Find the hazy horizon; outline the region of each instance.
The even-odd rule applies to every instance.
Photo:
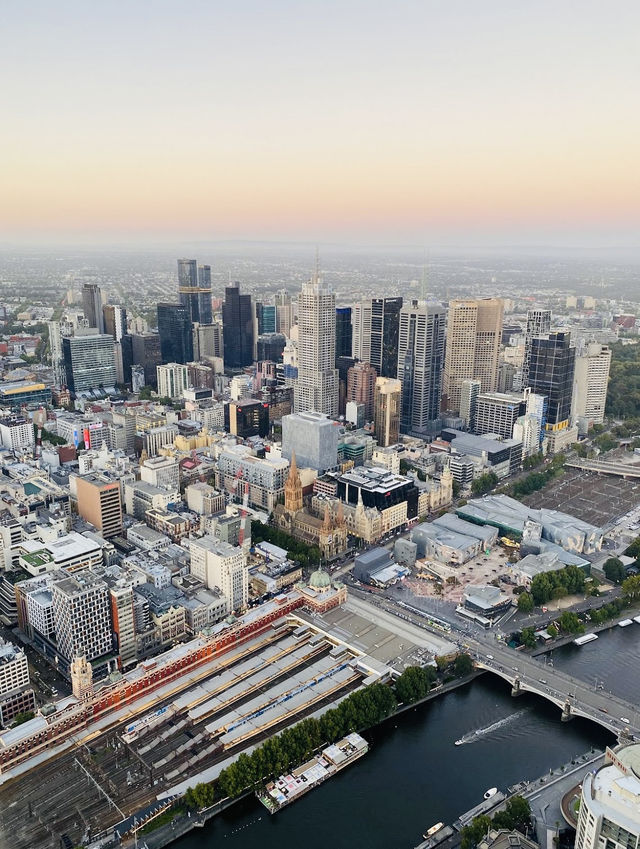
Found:
[[[490,0],[483,4],[410,0],[395,7],[379,0],[332,0],[302,4],[279,0],[267,6],[252,0],[224,6],[198,0],[92,4],[69,0],[54,5],[37,1],[4,9],[0,64],[6,84],[0,238],[4,245],[49,245],[256,242],[422,245],[429,249],[540,247],[632,251],[640,250],[640,119],[636,110],[638,69],[636,35],[640,28],[640,6],[627,0],[574,6],[545,0],[533,5]]]

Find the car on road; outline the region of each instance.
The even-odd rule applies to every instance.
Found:
[[[600,707],[599,710],[600,711],[606,714],[608,714],[608,710],[606,708],[602,707]]]
[[[493,655],[489,654],[487,654],[486,657],[489,660],[494,660]]]
[[[620,717],[620,720],[627,725],[630,724],[630,720],[628,718],[624,717]]]

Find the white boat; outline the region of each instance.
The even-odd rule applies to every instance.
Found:
[[[587,634],[579,637],[573,640],[573,643],[578,646],[581,646],[585,644],[598,639],[598,635],[591,633],[593,634]]]
[[[484,794],[484,799],[487,800],[491,798],[497,794],[498,790],[496,787],[495,787],[488,789]]]
[[[427,830],[428,831],[422,835],[425,840],[434,835],[444,827],[444,822],[438,822]]]
[[[620,621],[618,624],[618,626],[623,628],[628,626],[632,624],[632,619],[627,619]]]
[[[637,617],[633,617],[633,621],[639,624],[640,624],[640,616],[635,616]]]

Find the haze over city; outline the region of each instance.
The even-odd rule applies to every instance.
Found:
[[[181,2],[10,4],[3,10],[0,62],[4,85],[3,180],[0,226],[2,243],[100,243],[205,239],[299,240],[430,245],[549,245],[637,247],[640,218],[640,120],[634,105],[637,99],[639,8],[635,2],[526,4],[492,0],[479,6],[466,2],[244,2],[225,4],[191,1]]]

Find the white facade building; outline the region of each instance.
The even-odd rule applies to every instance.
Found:
[[[294,391],[294,406],[296,412],[315,411],[325,414],[331,418],[336,418],[338,414],[338,373],[335,367],[335,332],[336,326],[335,295],[320,279],[316,274],[313,279],[303,285],[298,304],[299,316],[298,329],[299,333],[298,350],[298,374]]]
[[[191,573],[198,578],[210,589],[217,587],[228,600],[228,613],[246,607],[248,599],[248,577],[247,558],[242,548],[233,546],[212,536],[206,536],[199,539],[188,540],[191,559]]]
[[[605,756],[605,765],[598,770],[588,772],[583,781],[580,808],[574,849],[636,849],[640,844],[640,743],[619,746],[614,750],[607,748]]]
[[[160,365],[156,366],[158,393],[161,397],[173,398],[181,398],[184,389],[188,388],[189,384],[189,380],[188,369],[186,365],[175,363],[171,363],[164,365]]]
[[[611,348],[598,342],[592,341],[579,347],[576,352],[572,401],[572,420],[579,423],[582,418],[588,425],[603,423],[612,353]]]

